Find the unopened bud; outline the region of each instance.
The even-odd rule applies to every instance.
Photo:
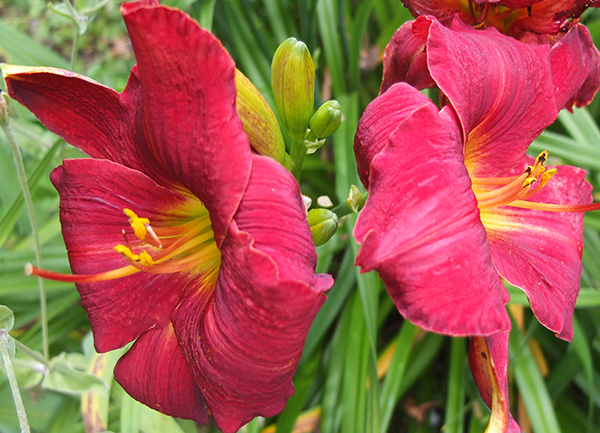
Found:
[[[274,55],[272,63],[272,87],[275,101],[282,123],[290,135],[295,138],[304,138],[313,111],[314,95],[315,71],[314,64],[307,46],[294,38],[289,38],[280,45]]]
[[[319,108],[310,119],[310,132],[307,138],[315,141],[329,136],[336,132],[342,121],[342,114],[341,107],[338,101],[334,100],[329,100],[320,106]]]
[[[320,209],[311,209],[308,213],[308,222],[315,246],[319,246],[324,244],[331,239],[337,230],[339,222],[338,216],[333,212],[331,210],[318,208]]]
[[[237,104],[237,111],[249,140],[251,146],[258,153],[272,158],[288,168],[291,168],[291,161],[285,150],[285,143],[278,123],[275,115],[267,102],[259,91],[245,75],[236,69]]]

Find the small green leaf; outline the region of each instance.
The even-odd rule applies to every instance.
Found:
[[[81,359],[83,356],[79,354],[67,354],[64,352],[55,357],[51,361],[54,367],[43,380],[42,384],[45,389],[49,389],[69,394],[79,394],[92,391],[101,392],[107,392],[108,388],[106,383],[100,378],[92,374],[76,369],[75,367],[81,368]]]
[[[8,332],[13,328],[14,324],[14,315],[12,311],[7,307],[3,305],[0,305],[0,328]]]

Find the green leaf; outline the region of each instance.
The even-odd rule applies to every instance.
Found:
[[[3,305],[0,305],[0,329],[1,329],[7,332],[13,329],[14,323],[14,315],[11,309]]]
[[[45,388],[69,394],[79,394],[92,391],[101,392],[107,392],[108,388],[107,384],[101,378],[94,375],[75,368],[76,367],[80,368],[82,364],[88,364],[83,355],[74,353],[70,354],[63,352],[59,355],[51,359],[51,363],[55,366],[49,372],[42,382],[42,386]]]
[[[543,378],[540,372],[535,359],[527,343],[527,339],[513,322],[513,327],[510,333],[509,344],[511,356],[511,363],[519,392],[522,397],[533,427],[533,431],[537,433],[543,433],[548,432],[557,433],[561,432],[551,400]]]

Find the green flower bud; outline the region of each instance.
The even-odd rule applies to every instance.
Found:
[[[313,141],[330,136],[337,131],[342,121],[342,114],[341,107],[338,101],[334,100],[329,100],[320,106],[310,120],[310,133],[308,139]]]
[[[308,213],[308,217],[307,217],[313,240],[315,246],[324,245],[335,233],[337,231],[339,220],[338,216],[333,212],[331,210],[318,208],[320,209],[311,209]]]
[[[307,46],[294,38],[289,38],[280,45],[274,55],[272,63],[272,87],[276,104],[282,123],[292,138],[304,139],[313,110],[314,96],[315,71],[314,64]]]
[[[291,169],[291,160],[285,150],[285,143],[278,123],[275,115],[267,102],[259,91],[245,75],[236,69],[237,104],[237,111],[249,140],[251,146],[257,153],[268,156],[276,160],[287,168]]]

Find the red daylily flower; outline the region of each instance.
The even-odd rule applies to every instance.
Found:
[[[481,53],[476,50],[467,51],[460,45],[461,39],[441,37],[437,30],[430,34],[431,22],[435,22],[435,29],[439,27],[439,22],[431,18],[421,17],[416,20],[407,22],[398,29],[385,49],[384,58],[384,69],[381,93],[397,82],[406,82],[420,89],[438,87],[444,92],[449,91],[460,92],[465,78],[471,77],[471,73],[456,75],[462,79],[454,83],[440,70],[446,66],[444,60],[447,56],[446,52],[461,54],[452,56],[459,64],[452,63],[454,67],[467,71],[481,70],[485,77],[489,76],[495,83],[502,83],[503,79],[502,74],[496,74],[496,69],[509,61],[508,57],[498,53],[491,53],[499,63],[488,63],[491,69],[487,70],[480,67],[484,59]],[[559,109],[585,106],[590,103],[600,85],[600,53],[596,47],[586,27],[577,25],[557,43],[551,46],[543,44],[537,51],[535,64],[523,60],[519,67],[526,69],[542,68],[554,82],[554,95]],[[463,33],[475,44],[485,45],[491,39],[496,41],[494,46],[501,50],[515,53],[518,59],[518,51],[531,52],[528,46],[511,38],[501,36],[492,28],[484,30],[475,30],[455,18],[448,27],[453,31],[447,35]],[[536,82],[529,83],[523,77],[520,82],[526,87],[536,86]]]
[[[534,159],[525,155],[530,142],[557,118],[559,109],[582,101],[582,90],[587,84],[587,76],[575,74],[571,81],[566,80],[558,57],[567,58],[568,37],[553,46],[523,44],[494,30],[475,30],[456,20],[449,29],[433,18],[423,17],[408,25],[414,37],[405,39],[406,47],[395,37],[386,51],[386,64],[396,67],[393,75],[387,66],[381,95],[368,106],[360,121],[355,141],[355,151],[360,176],[370,195],[353,231],[360,246],[356,261],[362,271],[377,270],[399,311],[408,319],[428,330],[445,334],[475,336],[472,353],[480,353],[481,346],[491,346],[487,364],[472,356],[472,365],[486,370],[473,372],[483,393],[491,382],[502,396],[497,398],[499,432],[516,426],[509,418],[506,389],[507,343],[502,341],[511,325],[505,307],[509,297],[500,278],[526,291],[533,311],[541,323],[564,339],[572,339],[572,317],[579,288],[581,269],[583,211],[600,208],[591,204],[591,187],[585,180],[585,171],[570,166],[546,167],[547,152]],[[408,83],[392,83],[391,77],[440,90],[442,109]],[[585,90],[585,100],[591,99],[597,88]]]
[[[493,27],[506,34],[520,39],[535,40],[539,42],[554,42],[579,22],[582,14],[588,7],[600,7],[600,1],[596,0],[403,0],[403,3],[415,17],[427,15],[436,16],[444,25],[449,25],[456,15],[465,23],[480,28]]]
[[[233,432],[257,415],[272,416],[280,412],[293,392],[292,379],[309,327],[333,281],[329,275],[315,274],[316,255],[298,185],[289,172],[272,159],[252,153],[236,111],[235,63],[217,39],[180,11],[149,1],[123,4],[121,8],[138,62],[122,94],[75,73],[49,68],[6,67],[4,71],[9,94],[27,107],[50,129],[93,158],[67,160],[52,173],[52,181],[59,192],[62,229],[74,275],[66,276],[30,267],[34,275],[75,282],[93,328],[96,350],[104,352],[136,341],[116,366],[115,377],[132,397],[164,413],[205,423],[211,415],[223,432]]]

